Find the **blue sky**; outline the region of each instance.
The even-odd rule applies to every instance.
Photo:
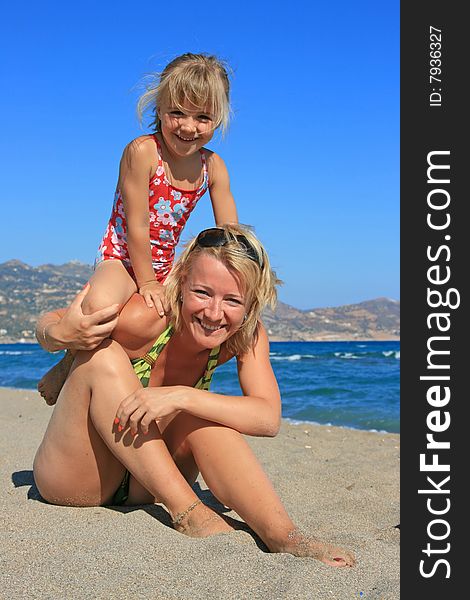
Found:
[[[216,138],[209,146],[223,157],[228,167],[241,222],[253,225],[283,282],[279,299],[301,309],[354,303],[382,296],[399,299],[399,1],[339,0],[331,2],[190,2],[143,4],[116,1],[90,2],[86,0],[79,3],[47,2],[8,3],[3,9],[0,35],[2,95],[0,112],[3,222],[0,263],[15,257],[31,265],[66,262],[75,259],[91,264],[111,210],[120,156],[126,143],[149,130],[139,125],[135,112],[139,83],[147,73],[161,70],[173,57],[186,51],[215,53],[233,67],[232,89],[233,120],[225,139]],[[204,196],[183,233],[184,240],[213,223],[208,195]]]

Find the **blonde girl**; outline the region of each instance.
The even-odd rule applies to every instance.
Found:
[[[202,196],[209,190],[215,224],[237,223],[237,214],[226,167],[222,158],[205,147],[219,127],[224,134],[227,127],[230,113],[228,73],[224,63],[213,55],[187,53],[179,56],[169,63],[138,101],[138,112],[140,119],[148,109],[152,112],[154,133],[142,136],[130,142],[123,152],[112,213],[98,250],[94,271],[81,306],[84,320],[88,317],[91,328],[100,324],[109,335],[115,325],[118,311],[136,291],[163,317],[167,308],[163,284],[172,267],[180,235],[192,211]],[[68,352],[66,357],[42,378],[38,388],[49,404],[54,403],[73,360]]]

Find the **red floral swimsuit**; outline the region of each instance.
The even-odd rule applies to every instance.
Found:
[[[158,165],[155,174],[149,182],[149,212],[150,240],[152,255],[152,262],[157,281],[163,282],[170,271],[173,264],[175,253],[175,248],[178,243],[181,233],[191,213],[198,201],[208,189],[208,173],[206,159],[204,152],[200,150],[203,173],[203,181],[198,189],[190,191],[178,189],[170,184],[165,174],[161,154],[161,148],[157,138],[153,135],[157,147]],[[131,274],[133,275],[127,244],[127,229],[121,190],[116,190],[111,216],[105,233],[98,250],[95,266],[105,260],[120,260]]]

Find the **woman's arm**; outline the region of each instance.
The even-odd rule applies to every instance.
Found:
[[[243,434],[257,436],[275,436],[279,431],[281,412],[281,403],[279,389],[269,359],[269,341],[264,327],[260,325],[260,332],[255,346],[242,359],[238,358],[238,374],[243,396],[231,396],[213,393],[185,386],[156,387],[137,390],[122,402],[116,414],[119,424],[124,429],[128,423],[132,432],[137,432],[139,425],[142,432],[146,435],[150,423],[179,411],[185,411],[195,416],[233,428]]]
[[[230,180],[228,172],[223,159],[215,153],[211,153],[208,160],[209,178],[209,189],[215,222],[219,226],[225,223],[238,223],[238,219],[236,207],[234,199],[230,189]]]
[[[281,402],[279,388],[269,358],[269,343],[266,331],[260,324],[258,338],[254,347],[245,355],[241,358],[237,358],[239,381],[243,396],[230,396],[208,392],[191,388],[191,393],[185,395],[183,402],[183,410],[196,416],[217,422],[230,427],[245,435],[264,436],[274,436],[279,432],[281,412]]]
[[[153,271],[149,227],[149,208],[148,203],[149,185],[155,154],[155,144],[147,138],[134,140],[126,148],[123,154],[120,165],[119,187],[122,195],[127,227],[127,239],[128,249],[139,292],[144,298],[149,307],[155,306],[161,317],[164,315],[164,286],[155,280],[155,275]]]
[[[91,286],[87,283],[84,288],[74,299],[67,309],[60,309],[43,314],[39,319],[36,328],[36,337],[40,345],[49,352],[53,352],[65,349],[76,350],[90,350],[96,348],[104,339],[110,335],[117,323],[118,317],[119,304],[115,304],[88,315],[82,313],[82,304]]]

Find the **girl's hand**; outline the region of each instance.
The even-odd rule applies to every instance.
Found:
[[[165,289],[163,285],[156,281],[150,281],[143,284],[139,288],[139,293],[144,299],[149,308],[155,307],[160,317],[163,317],[168,309],[168,306],[165,297]]]
[[[114,422],[118,427],[119,432],[129,426],[131,434],[136,435],[140,426],[141,431],[145,436],[148,432],[151,421],[157,421],[180,411],[183,407],[183,399],[188,390],[185,386],[168,386],[165,387],[140,388],[123,400],[117,410]]]

